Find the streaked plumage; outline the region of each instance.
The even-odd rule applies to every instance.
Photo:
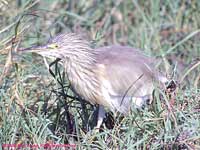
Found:
[[[92,49],[89,42],[85,40],[76,34],[71,33],[69,34],[61,34],[50,40],[48,44],[44,46],[35,47],[23,50],[30,52],[30,51],[35,52],[43,56],[48,57],[60,58],[64,67],[66,68],[67,74],[73,90],[77,95],[93,104],[97,104],[108,107],[111,111],[118,111],[125,114],[129,111],[132,102],[134,102],[137,107],[142,107],[151,96],[154,89],[154,83],[160,81],[163,83],[168,80],[163,76],[156,70],[155,65],[156,61],[153,59],[144,55],[141,51],[127,46],[111,46],[101,47],[96,49]],[[102,115],[100,115],[101,121],[102,121]],[[103,111],[100,111],[103,115]]]

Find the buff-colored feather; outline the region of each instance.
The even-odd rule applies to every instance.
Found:
[[[108,107],[111,111],[118,111],[125,114],[129,111],[132,101],[136,107],[142,107],[146,102],[146,100],[150,99],[154,89],[155,82],[159,82],[163,83],[168,80],[163,76],[156,70],[155,65],[156,60],[145,55],[139,50],[126,46],[110,46],[93,49],[90,47],[90,43],[79,36],[75,34],[71,33],[69,34],[61,34],[50,40],[48,44],[44,46],[35,47],[27,49],[24,49],[24,51],[30,51],[35,52],[43,56],[48,57],[60,58],[67,72],[70,83],[71,83],[72,89],[77,95],[93,104],[97,104]]]

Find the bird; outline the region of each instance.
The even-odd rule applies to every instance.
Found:
[[[164,75],[160,73],[156,67],[157,60],[144,54],[142,50],[128,46],[114,45],[105,46],[94,48],[91,46],[91,42],[82,37],[80,34],[72,33],[62,33],[50,39],[47,44],[21,49],[22,52],[33,52],[47,58],[60,59],[62,64],[65,69],[73,92],[79,97],[89,102],[94,105],[99,104],[98,116],[96,128],[100,128],[101,125],[105,116],[105,108],[107,108],[114,113],[117,112],[127,115],[131,109],[132,103],[135,108],[142,108],[152,100],[152,95],[155,88],[155,83],[158,83],[163,86],[169,81]]]

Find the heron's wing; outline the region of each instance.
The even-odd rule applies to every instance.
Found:
[[[140,89],[147,86],[150,81],[151,83],[156,74],[155,72],[155,68],[153,64],[154,60],[149,57],[146,56],[139,51],[129,47],[119,46],[113,46],[109,47],[104,47],[99,49],[99,51],[101,51],[98,56],[99,63],[97,64],[101,64],[104,69],[103,69],[105,76],[112,88],[114,92],[118,94],[123,96],[127,90],[129,90],[128,95],[143,96],[141,92],[139,92]]]
[[[104,78],[101,80],[106,80],[104,81],[108,84],[105,85],[109,93],[110,97],[112,97],[115,101],[115,103],[116,107],[124,107],[123,109],[128,106],[130,106],[130,98],[133,97],[141,97],[150,94],[152,94],[153,88],[153,81],[156,75],[155,68],[153,63],[155,62],[154,60],[146,56],[140,51],[129,47],[119,46],[111,46],[109,47],[104,47],[97,49],[98,53],[98,63],[101,68]],[[124,105],[122,106],[122,100],[123,98]]]

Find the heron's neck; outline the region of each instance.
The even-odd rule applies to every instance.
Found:
[[[93,102],[92,100],[96,99],[96,97],[98,94],[96,89],[99,89],[100,84],[99,84],[96,73],[96,69],[95,54],[93,53],[86,55],[81,54],[74,56],[70,58],[67,65],[65,66],[67,67],[66,70],[67,70],[68,78],[71,84],[73,89],[81,98],[86,99],[92,102]],[[91,92],[88,92],[89,91]]]
[[[70,68],[70,69],[74,69],[76,70],[82,68],[82,67],[87,70],[87,68],[89,69],[94,66],[96,59],[95,61],[96,53],[95,55],[95,50],[94,50],[90,48],[80,49],[76,48],[78,49],[73,49],[73,51],[71,51],[67,54],[66,54],[68,58],[68,64]]]
[[[66,67],[65,65],[68,75],[69,79],[71,80],[75,80],[79,81],[80,80],[91,80],[89,79],[93,76],[95,76],[94,67],[95,69],[96,62],[95,58],[96,56],[95,51],[92,49],[85,49],[79,50],[74,49],[69,55],[68,53],[68,61]]]

